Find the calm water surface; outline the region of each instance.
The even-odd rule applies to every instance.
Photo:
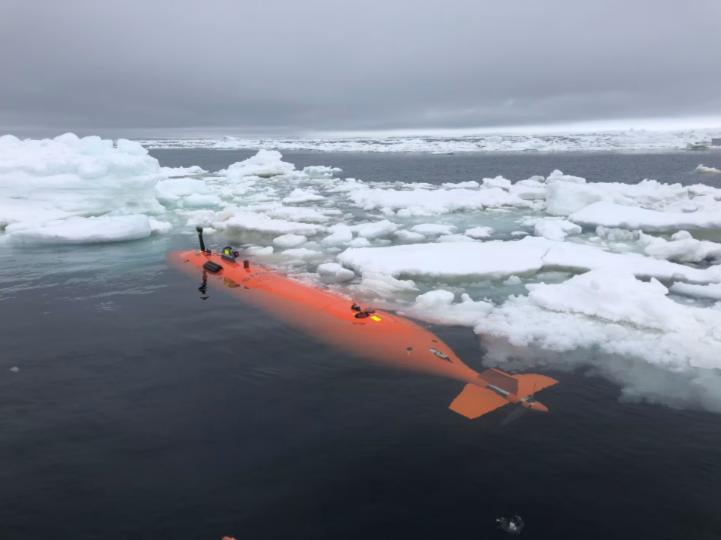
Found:
[[[328,348],[233,297],[211,288],[208,300],[200,300],[199,283],[165,265],[165,252],[194,245],[193,237],[174,236],[112,245],[0,251],[0,540],[69,539],[212,539],[228,534],[241,539],[292,539],[505,538],[495,527],[495,518],[519,513],[527,523],[522,539],[721,539],[721,418],[715,414],[618,401],[619,389],[607,381],[581,373],[549,373],[561,382],[542,393],[551,414],[527,415],[507,428],[499,428],[504,409],[471,422],[446,409],[462,388],[458,382],[414,373],[392,371]],[[700,163],[721,168],[721,154],[588,154],[457,156],[285,153],[287,160],[301,166],[325,164],[344,168],[345,175],[366,180],[462,181],[500,174],[515,180],[559,169],[594,180],[634,182],[647,178],[688,183],[700,180],[689,172]],[[251,155],[251,151],[153,150],[164,166],[199,165],[214,171]],[[483,349],[469,329],[433,327],[470,367],[481,368]]]

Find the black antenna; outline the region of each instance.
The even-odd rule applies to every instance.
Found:
[[[200,251],[205,252],[206,252],[206,250],[203,238],[203,229],[201,226],[197,226],[196,229],[198,235],[200,246]]]

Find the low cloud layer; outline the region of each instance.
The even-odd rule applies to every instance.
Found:
[[[141,1],[105,2],[74,0],[68,2],[9,0],[0,5],[0,131],[26,135],[48,135],[69,130],[113,136],[192,135],[298,135],[316,132],[481,128],[623,119],[703,117],[721,112],[721,71],[719,67],[721,4],[713,0],[682,3],[670,0],[626,2],[487,2],[479,0],[366,2],[306,1]]]

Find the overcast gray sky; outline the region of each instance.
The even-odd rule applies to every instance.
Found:
[[[426,130],[582,123],[603,120],[721,117],[721,0],[493,0],[201,0],[0,0],[0,133],[47,136],[67,131],[114,136],[298,135],[332,131]]]

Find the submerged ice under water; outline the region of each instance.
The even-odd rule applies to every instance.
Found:
[[[194,226],[203,226],[211,245],[234,244],[247,257],[304,282],[433,323],[471,327],[486,348],[485,364],[518,369],[571,369],[586,366],[621,385],[623,397],[721,412],[721,303],[717,292],[721,279],[721,190],[705,183],[714,173],[699,172],[697,185],[665,184],[648,179],[637,184],[593,182],[553,170],[513,182],[501,176],[432,183],[350,179],[332,163],[298,169],[276,151],[260,150],[256,155],[213,173],[199,167],[163,168],[138,143],[63,136],[51,141],[20,141],[11,137],[0,137],[0,241],[9,250],[40,244],[77,244],[134,240],[169,235],[189,247],[195,244]]]

